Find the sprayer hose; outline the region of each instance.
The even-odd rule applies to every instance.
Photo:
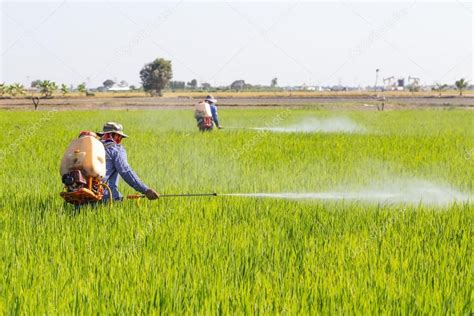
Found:
[[[107,186],[109,185],[105,183],[101,183],[102,186],[106,188],[109,194],[109,199],[108,203],[112,204],[113,203],[112,192],[109,186]]]

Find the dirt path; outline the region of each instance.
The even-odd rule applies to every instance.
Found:
[[[40,99],[39,110],[48,110],[54,108],[58,110],[81,110],[104,109],[150,109],[173,108],[190,108],[199,99],[187,98],[169,98],[164,97],[160,98],[152,97],[114,98],[98,98],[94,97],[88,98],[71,98],[63,99],[59,98],[51,99]],[[347,108],[356,109],[364,109],[369,110],[374,108],[376,104],[381,103],[374,98],[362,97],[283,97],[274,98],[266,97],[264,98],[223,98],[219,99],[219,105],[227,107],[270,107],[274,106],[305,107],[321,107],[331,109]],[[470,109],[474,109],[474,97],[446,97],[442,98],[434,97],[390,97],[385,103],[386,109],[416,108],[435,107],[461,107]],[[11,110],[29,110],[34,109],[32,99],[0,99],[0,109]]]

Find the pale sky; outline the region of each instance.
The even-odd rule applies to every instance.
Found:
[[[420,77],[422,84],[445,83],[451,84],[462,76],[472,82],[473,64],[473,7],[470,1],[433,2],[423,1],[375,2],[323,1],[226,1],[202,2],[190,0],[133,2],[129,1],[73,1],[33,2],[0,0],[1,36],[0,52],[1,56],[0,82],[29,84],[33,79],[49,79],[57,82],[76,85],[84,81],[91,87],[100,86],[105,79],[125,80],[131,84],[140,85],[139,72],[142,66],[158,57],[172,60],[175,80],[186,81],[196,78],[200,83],[209,81],[213,86],[226,85],[240,78],[251,84],[269,84],[273,77],[277,77],[280,86],[293,85],[374,85],[376,68],[380,68],[380,77]]]

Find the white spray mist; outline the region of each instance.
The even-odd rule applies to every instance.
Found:
[[[348,118],[342,117],[333,117],[331,118],[318,119],[316,118],[305,118],[299,123],[283,127],[264,127],[252,128],[255,130],[259,130],[275,132],[288,133],[294,132],[305,133],[362,133],[366,131],[364,127],[361,126],[352,120]]]

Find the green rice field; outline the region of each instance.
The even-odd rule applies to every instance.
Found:
[[[432,110],[424,109],[385,111],[296,109],[271,108],[220,108],[220,119],[225,128],[208,133],[197,132],[192,109],[52,111],[1,111],[0,119],[0,314],[208,314],[439,314],[472,315],[474,311],[474,111],[458,109]],[[129,137],[123,141],[131,165],[144,182],[161,193],[218,193],[217,197],[165,198],[156,201],[128,200],[110,205],[87,206],[78,211],[63,202],[59,194],[62,188],[59,166],[65,147],[83,130],[99,131],[106,121],[121,122]],[[136,193],[122,181],[121,190],[124,195]]]

